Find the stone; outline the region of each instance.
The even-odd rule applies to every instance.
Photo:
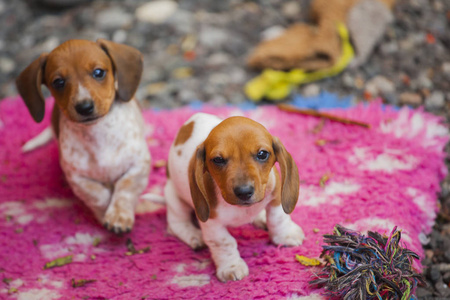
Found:
[[[229,41],[230,34],[227,30],[217,27],[206,25],[201,27],[199,35],[199,42],[206,47],[214,49],[217,49],[221,47],[226,43]]]
[[[166,20],[166,23],[171,25],[179,32],[185,34],[191,34],[195,32],[195,24],[194,15],[190,11],[178,9]]]
[[[244,84],[247,79],[246,73],[243,69],[236,67],[235,67],[231,69],[228,74],[229,74],[229,81],[234,84]]]
[[[226,65],[230,63],[231,59],[231,57],[227,54],[223,52],[216,52],[207,58],[206,65],[210,67],[218,67]]]
[[[302,91],[302,95],[305,97],[315,97],[319,95],[320,91],[320,86],[317,84],[309,84],[304,87],[303,87]]]
[[[151,1],[144,4],[138,7],[135,12],[135,15],[138,20],[142,22],[156,24],[161,24],[165,22],[172,14],[174,14],[178,7],[177,2],[169,0],[159,0],[155,1]]]
[[[369,93],[374,97],[387,95],[385,94],[391,94],[395,92],[395,84],[384,76],[377,76],[366,82],[365,89]]]
[[[290,19],[294,19],[298,18],[301,12],[301,7],[298,1],[289,1],[282,4],[281,11],[284,16]]]
[[[446,297],[450,296],[450,290],[449,286],[445,284],[442,280],[441,278],[434,286],[438,293],[440,297]]]
[[[442,277],[439,268],[436,266],[432,266],[429,270],[429,275],[431,280],[435,283],[440,281]]]
[[[270,27],[261,32],[261,40],[270,40],[279,37],[285,30],[284,26],[276,25],[271,27]]]
[[[441,67],[443,72],[447,75],[450,75],[450,62],[444,62]]]
[[[354,77],[347,72],[345,72],[342,76],[342,81],[343,85],[347,88],[354,88]]]
[[[188,103],[199,99],[196,93],[190,90],[186,89],[183,89],[179,91],[178,95],[178,99],[183,103]]]
[[[400,103],[403,104],[415,106],[418,106],[422,104],[422,98],[419,94],[410,92],[404,92],[400,94],[399,99]]]
[[[127,32],[125,30],[121,29],[115,31],[113,35],[112,40],[117,43],[125,43],[127,38]]]
[[[418,287],[416,291],[416,296],[420,299],[425,299],[425,297],[429,297],[433,296],[433,291],[428,288],[422,287]]]
[[[13,72],[16,67],[15,61],[9,58],[10,57],[2,56],[4,57],[0,57],[0,72],[4,74],[8,74],[12,72]]]
[[[382,44],[380,47],[382,54],[386,55],[387,56],[391,55],[398,52],[399,51],[399,47],[397,42],[396,41],[392,41],[392,42]]]
[[[433,83],[426,72],[422,72],[417,79],[417,84],[419,88],[423,88],[430,89],[433,87]]]
[[[443,92],[439,91],[433,91],[430,96],[426,98],[425,102],[425,106],[426,108],[431,110],[436,109],[440,109],[444,107],[445,103],[445,96]]]
[[[133,21],[133,15],[129,14],[119,7],[113,7],[106,9],[99,12],[96,17],[96,25],[101,29],[106,30],[113,29],[117,29],[131,26]]]

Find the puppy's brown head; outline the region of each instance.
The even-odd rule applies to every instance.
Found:
[[[47,86],[62,112],[72,121],[89,123],[107,114],[113,102],[117,98],[123,101],[130,101],[137,89],[142,72],[142,56],[139,51],[131,47],[100,39],[96,42],[84,40],[70,40],[62,44],[50,53],[44,53],[27,67],[19,76],[16,81],[17,89],[24,100],[34,120],[39,123],[44,118],[44,98],[41,91],[42,83]]]
[[[266,195],[266,186],[269,180],[269,175],[276,161],[278,160],[282,174],[282,189],[281,200],[283,208],[286,213],[292,213],[298,198],[299,190],[299,178],[297,166],[278,138],[272,136],[261,124],[244,117],[232,117],[223,121],[211,131],[204,143],[199,146],[190,169],[190,180],[191,194],[197,215],[202,222],[206,221],[210,216],[214,193],[211,189],[211,180],[216,183],[224,200],[232,205],[249,206],[262,201]]]

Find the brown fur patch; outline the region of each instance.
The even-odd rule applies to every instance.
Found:
[[[182,151],[180,150],[178,150],[177,153],[178,156],[181,156],[182,155]]]
[[[60,111],[57,105],[55,104],[52,111],[51,121],[52,127],[57,139],[59,136],[59,125],[60,115]]]
[[[166,177],[169,178],[170,178],[169,166],[168,162],[165,167],[166,173]]]
[[[198,153],[196,151],[190,161],[188,170],[190,187],[192,200],[194,204],[197,217],[201,220],[205,221],[210,218],[213,218],[217,216],[216,212],[217,202],[215,186],[213,179],[208,171],[204,172],[204,162],[202,157],[198,157]],[[208,210],[205,206],[209,206],[209,214],[210,215],[206,216]]]
[[[182,144],[183,144],[191,137],[193,130],[194,126],[194,122],[192,121],[187,124],[183,125],[180,129],[175,140],[174,145],[176,146]]]
[[[274,165],[273,170],[274,171],[276,180],[274,189],[272,192],[273,199],[270,203],[271,206],[275,207],[281,205],[281,182],[280,175],[278,171]]]

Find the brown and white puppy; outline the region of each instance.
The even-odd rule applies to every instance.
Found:
[[[168,171],[169,177],[165,187],[165,195],[167,206],[168,231],[195,249],[207,244],[217,269],[216,275],[220,281],[239,280],[248,275],[248,267],[238,252],[236,240],[228,233],[227,226],[238,226],[252,222],[265,210],[267,218],[267,226],[271,240],[275,245],[299,246],[305,237],[301,228],[293,222],[288,214],[294,210],[299,194],[299,178],[297,166],[278,138],[271,135],[261,124],[244,117],[231,117],[223,121],[215,116],[202,113],[198,113],[191,117],[180,130],[169,152]],[[201,230],[194,226],[190,219],[193,208],[198,218]],[[278,161],[282,175],[281,180],[274,163]]]
[[[141,52],[131,47],[100,39],[96,42],[84,40],[70,40],[62,44],[51,52],[43,54],[29,65],[19,76],[16,81],[17,89],[25,102],[33,119],[37,122],[41,122],[45,111],[44,98],[41,91],[42,83],[47,86],[55,100],[52,116],[52,127],[59,142],[60,164],[73,191],[94,213],[98,220],[108,229],[116,233],[130,231],[134,223],[134,211],[139,195],[147,186],[150,169],[150,154],[144,136],[144,124],[140,109],[134,97],[141,77],[143,65]]]

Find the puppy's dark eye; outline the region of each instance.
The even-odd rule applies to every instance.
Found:
[[[220,166],[224,166],[227,162],[224,158],[220,157],[216,157],[212,159],[212,162],[217,165]]]
[[[257,160],[262,161],[267,161],[270,155],[270,153],[264,150],[262,150],[258,152],[256,156]]]
[[[65,80],[61,78],[55,78],[57,79],[53,80],[52,85],[55,89],[59,90],[63,88],[65,85]]]
[[[92,74],[93,78],[97,79],[98,80],[103,79],[105,77],[106,71],[102,69],[97,68],[97,69],[94,70]]]

